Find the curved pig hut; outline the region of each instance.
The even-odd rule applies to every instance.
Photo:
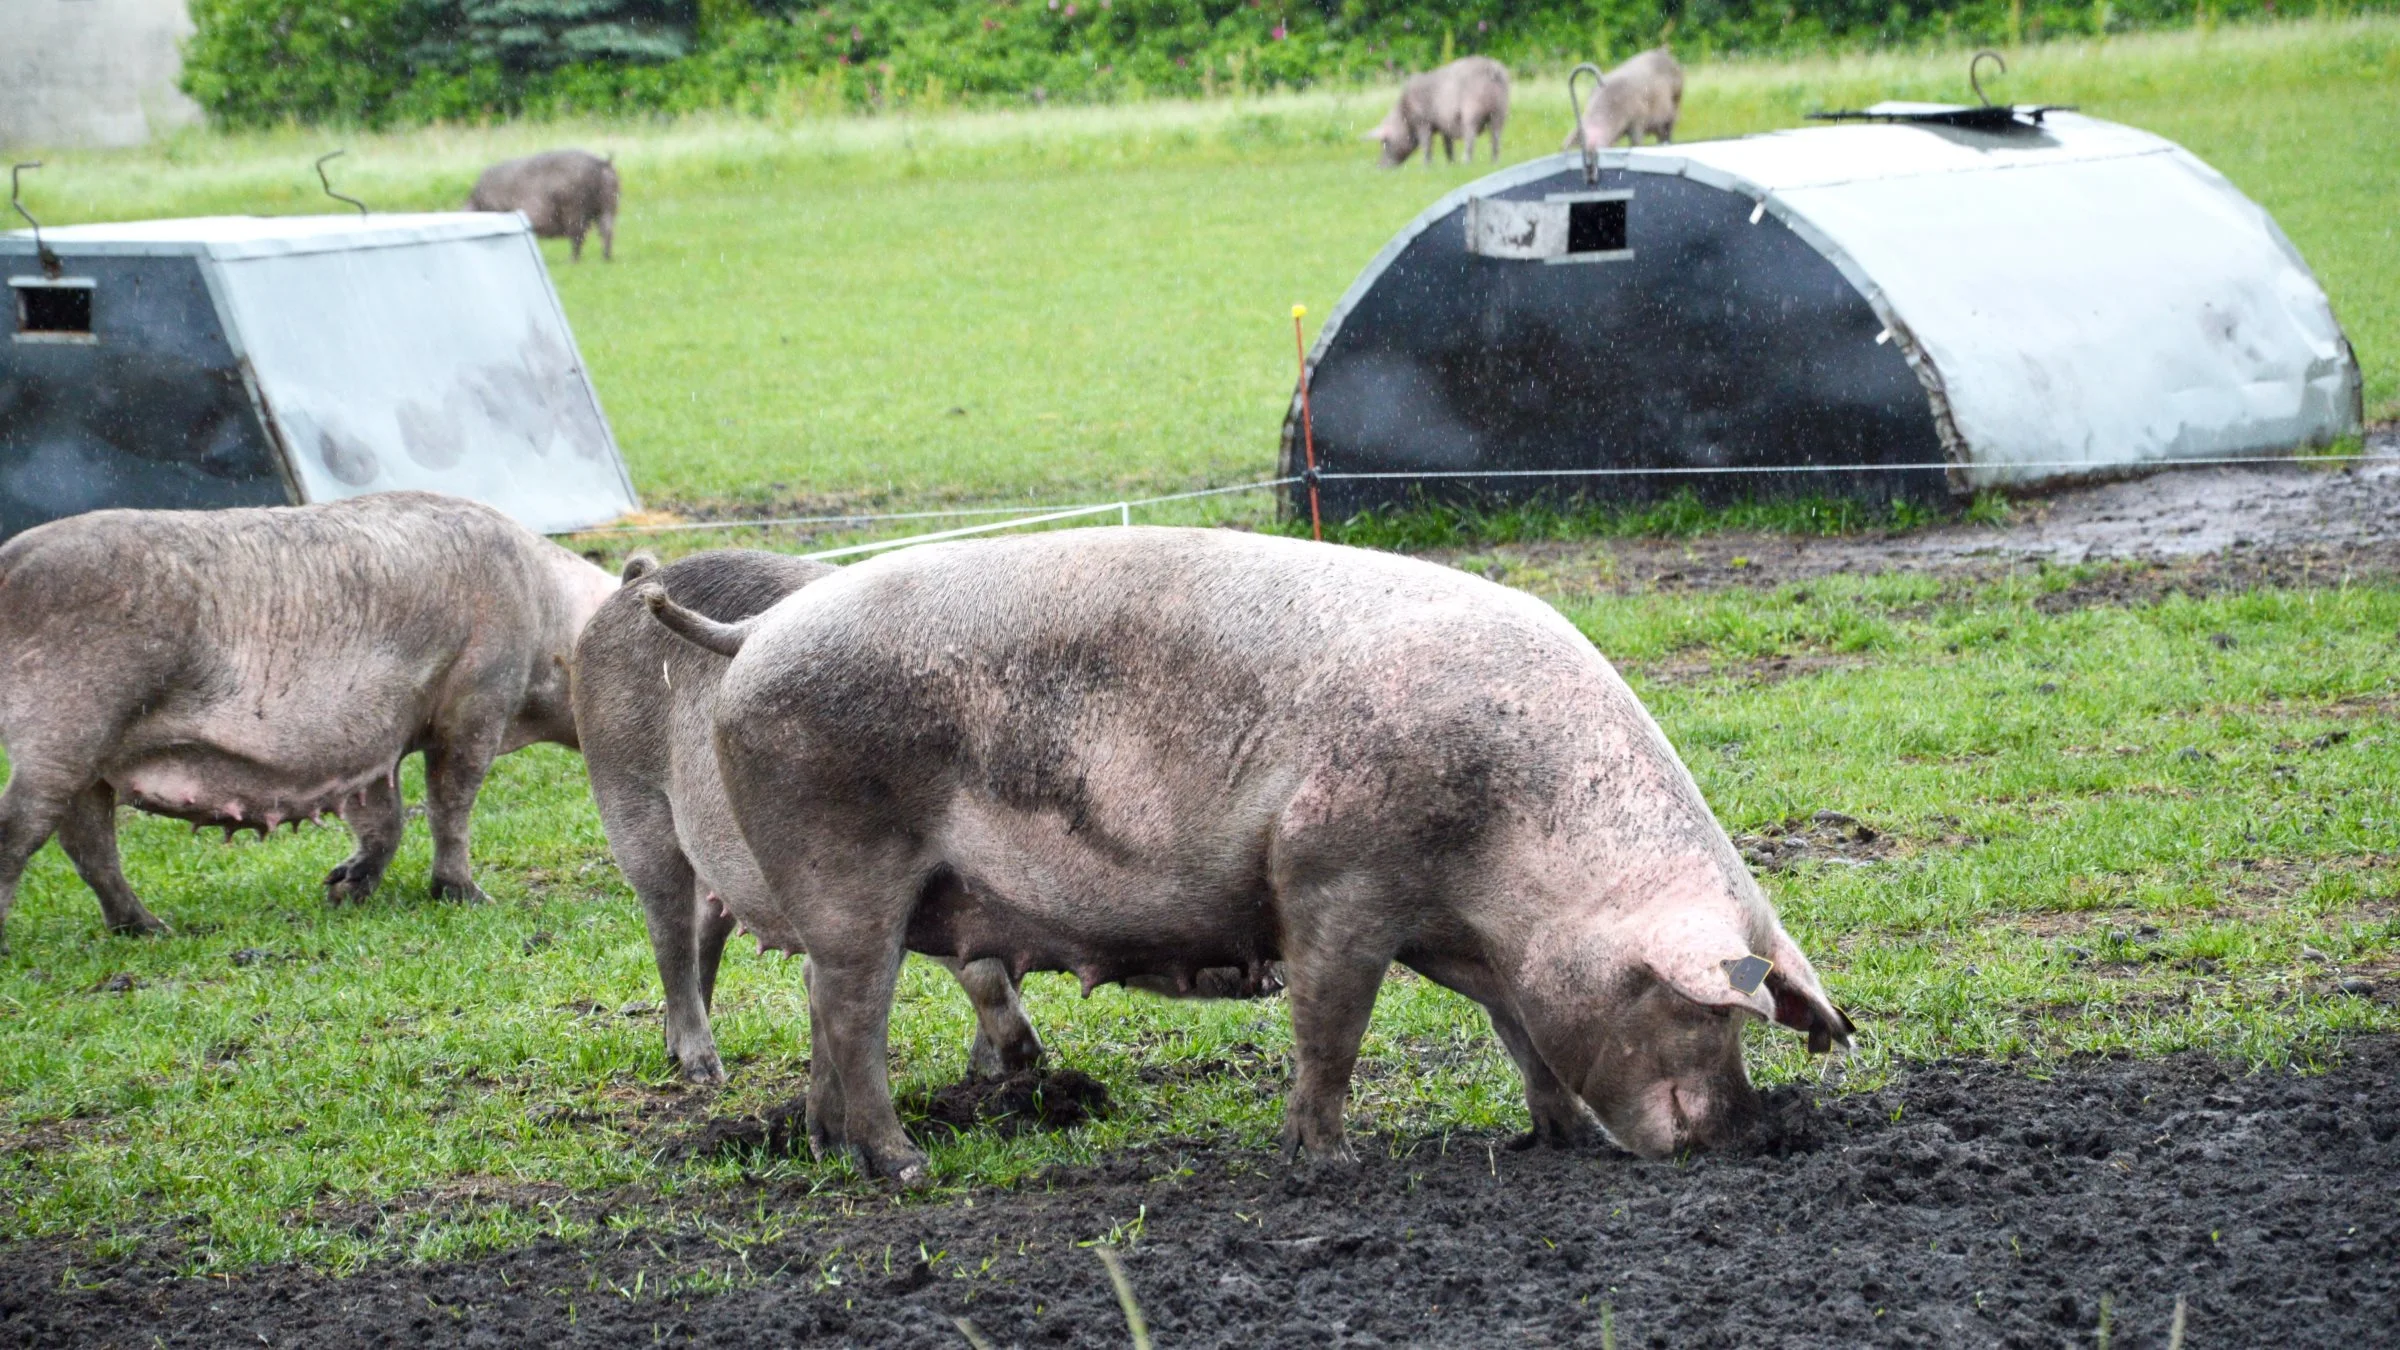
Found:
[[[2191,153],[2141,130],[2069,113],[1994,110],[1997,131],[1920,121],[1835,125],[1714,142],[1601,152],[1589,177],[1581,154],[1560,154],[1492,174],[1441,199],[1382,249],[1334,310],[1311,353],[1314,441],[1326,511],[1337,516],[1408,498],[1509,499],[1540,492],[1632,501],[1692,489],[1715,498],[1815,494],[1926,498],[2127,472],[2179,459],[2282,454],[2358,432],[2362,422],[2359,366],[2315,277],[2269,215]],[[1282,475],[1304,471],[1298,399],[1285,426]],[[1869,115],[1896,119],[1955,115],[1927,105],[1881,105]]]
[[[540,533],[599,525],[639,506],[532,233],[518,214],[431,213],[284,217],[219,217],[87,225],[0,234],[0,271],[11,289],[0,347],[0,540],[51,520],[102,508],[193,509],[321,503],[371,492],[416,488],[481,501]]]

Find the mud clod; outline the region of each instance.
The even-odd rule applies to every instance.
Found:
[[[1103,1083],[1075,1069],[1051,1071],[1025,1070],[996,1080],[966,1080],[924,1097],[904,1097],[897,1103],[904,1118],[923,1118],[919,1130],[938,1125],[958,1134],[980,1128],[1011,1136],[1029,1130],[1064,1130],[1108,1114],[1109,1096]]]
[[[1885,859],[1897,852],[1897,840],[1854,818],[1838,811],[1821,810],[1808,817],[1795,817],[1751,833],[1735,835],[1733,841],[1748,864],[1762,871],[1781,871],[1808,861],[1858,866]]]

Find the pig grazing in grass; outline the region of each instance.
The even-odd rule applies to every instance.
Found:
[[[470,808],[495,757],[539,740],[575,746],[568,663],[581,626],[615,588],[615,578],[490,509],[463,500],[413,492],[370,495],[318,506],[212,511],[101,511],[44,524],[0,545],[0,740],[10,772],[0,799],[0,922],[4,922],[27,860],[54,832],[116,932],[158,932],[165,927],[136,897],[121,871],[114,819],[119,803],[235,833],[340,813],[356,835],[357,850],[325,879],[329,899],[362,898],[374,892],[403,834],[397,763],[410,752],[424,752],[436,897],[477,897],[468,858]]]
[[[1499,61],[1475,55],[1408,79],[1392,112],[1365,138],[1380,142],[1384,167],[1402,165],[1421,144],[1430,168],[1434,138],[1442,139],[1446,157],[1456,159],[1456,142],[1465,141],[1468,161],[1473,159],[1475,138],[1488,128],[1494,163],[1499,160],[1501,136],[1508,115],[1509,76]]]
[[[1575,129],[1570,131],[1561,148],[1605,148],[1621,138],[1636,146],[1646,134],[1661,144],[1670,140],[1679,114],[1684,79],[1682,67],[1664,46],[1637,54],[1606,75],[1593,93]]]
[[[726,658],[694,647],[660,627],[630,588],[639,580],[704,616],[726,622],[748,619],[836,568],[772,553],[728,549],[697,554],[661,568],[648,554],[635,554],[622,575],[628,588],[599,608],[576,647],[574,710],[593,792],[614,856],[641,899],[665,993],[667,1053],[688,1080],[721,1083],[726,1075],[713,1041],[708,1012],[723,946],[737,922],[775,911],[725,800],[712,741],[714,706]],[[1002,961],[946,962],[965,988],[979,1018],[969,1063],[976,1076],[995,1077],[1037,1065],[1043,1049],[1021,1008],[1015,979]]]
[[[504,162],[485,170],[475,185],[466,204],[469,211],[523,212],[537,237],[570,239],[572,259],[579,262],[586,233],[596,226],[601,237],[604,260],[613,260],[613,236],[619,198],[619,179],[612,162],[579,150],[558,150]]]
[[[1559,613],[1527,595],[1421,560],[1229,531],[1120,528],[917,548],[854,566],[737,625],[712,621],[645,591],[663,623],[733,660],[717,693],[715,740],[729,804],[773,903],[751,926],[810,953],[815,1066],[807,1109],[812,1137],[906,1183],[922,1179],[924,1159],[900,1130],[885,1077],[888,1018],[901,951],[1077,974],[1085,985],[1149,978],[1188,988],[1203,969],[1285,967],[1298,1063],[1283,1130],[1287,1150],[1343,1158],[1347,1085],[1380,983],[1395,960],[1479,1002],[1522,1072],[1537,1138],[1584,1138],[1593,1119],[1620,1145],[1651,1158],[1727,1140],[1757,1109],[1739,1048],[1746,1018],[1783,1022],[1826,1050],[1851,1034],[1662,734],[1606,660]]]

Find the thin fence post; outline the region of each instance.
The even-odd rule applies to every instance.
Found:
[[[1323,537],[1319,493],[1320,477],[1313,448],[1313,417],[1311,409],[1308,371],[1302,322],[1307,312],[1304,304],[1293,304],[1291,312],[1294,325],[1296,354],[1298,363],[1298,389],[1303,417],[1305,469],[1303,478],[1308,490],[1312,528],[1312,538],[1321,542]]]

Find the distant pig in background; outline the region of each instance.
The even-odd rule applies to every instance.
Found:
[[[1578,126],[1570,131],[1561,149],[1607,147],[1622,138],[1637,146],[1645,134],[1660,143],[1670,141],[1679,115],[1684,79],[1683,69],[1664,46],[1638,54],[1605,75],[1581,115]]]
[[[4,924],[27,860],[54,833],[116,933],[163,932],[123,876],[115,827],[119,804],[233,832],[260,832],[338,811],[356,837],[356,851],[324,880],[329,901],[374,893],[403,836],[398,761],[423,752],[435,897],[481,898],[468,867],[469,818],[477,792],[496,757],[541,740],[576,747],[568,664],[582,626],[616,588],[616,578],[484,505],[434,494],[395,491],[313,506],[222,510],[104,510],[47,523],[0,544],[0,741],[10,773],[0,797],[0,924]]]
[[[523,212],[537,238],[569,238],[573,260],[579,261],[586,233],[596,226],[601,237],[604,260],[613,260],[613,235],[621,186],[612,162],[579,150],[559,150],[504,162],[487,169],[474,185],[466,209],[481,212]]]
[[[1476,55],[1412,77],[1404,86],[1395,108],[1366,139],[1378,141],[1383,147],[1382,163],[1386,168],[1402,165],[1421,144],[1430,167],[1434,137],[1443,139],[1446,157],[1455,160],[1455,142],[1464,140],[1471,164],[1476,135],[1489,129],[1494,163],[1499,160],[1501,135],[1509,110],[1509,76],[1499,61]]]

